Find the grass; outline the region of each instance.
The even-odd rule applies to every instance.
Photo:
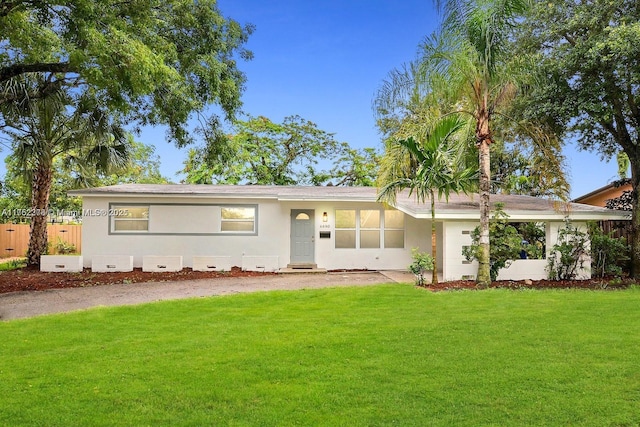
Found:
[[[406,285],[384,285],[371,287],[274,292],[156,303],[132,307],[107,308],[1,323],[0,328],[0,425],[66,426],[73,425],[227,425],[236,426],[315,425],[337,426],[422,425],[532,425],[631,426],[640,424],[640,289],[610,292],[582,291],[509,291],[501,290],[431,293]]]

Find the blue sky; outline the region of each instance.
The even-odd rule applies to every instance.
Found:
[[[317,124],[320,129],[334,133],[337,140],[347,142],[353,147],[381,147],[380,136],[377,131],[371,105],[375,93],[391,70],[414,58],[419,42],[437,28],[438,20],[432,0],[341,0],[308,1],[304,0],[219,0],[219,6],[224,15],[243,23],[251,23],[257,26],[247,45],[255,57],[251,62],[240,62],[240,67],[247,75],[246,91],[243,95],[244,111],[253,116],[263,115],[278,123],[286,116],[297,114]],[[576,197],[601,187],[617,177],[616,162],[601,163],[598,153],[581,153],[569,146],[566,151],[572,188],[571,196]],[[182,178],[177,173],[183,166],[187,150],[179,150],[165,141],[164,128],[147,128],[136,138],[145,143],[154,145],[161,160],[161,173],[176,183]]]

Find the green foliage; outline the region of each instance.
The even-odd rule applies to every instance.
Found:
[[[515,114],[522,117],[543,121],[559,135],[570,137],[584,150],[597,152],[606,160],[624,151],[630,164],[632,177],[640,176],[640,64],[640,11],[637,0],[603,0],[581,1],[550,0],[533,2],[533,7],[519,30],[514,33],[517,47],[521,54],[532,55],[538,65],[535,75],[538,83]],[[640,234],[636,229],[632,242],[632,274],[640,278]],[[633,209],[634,223],[637,229],[640,206],[638,197],[628,197],[629,205]],[[638,194],[640,180],[633,179],[633,193]]]
[[[77,249],[75,245],[64,240],[58,237],[55,243],[51,244],[53,251],[53,253],[63,255],[73,254],[77,253]]]
[[[562,153],[561,145],[559,140],[544,142],[530,138],[523,138],[510,132],[503,131],[499,133],[500,138],[493,143],[491,149],[491,194],[517,194],[558,199],[566,198],[569,193],[569,186],[564,173],[565,158]],[[500,117],[500,127],[510,129],[517,125],[504,120]],[[544,137],[539,135],[540,140]]]
[[[152,0],[148,1],[90,0],[58,1],[54,0],[34,1],[3,1],[0,10],[0,44],[0,84],[7,84],[7,90],[0,92],[0,105],[40,97],[58,88],[83,88],[85,95],[108,110],[119,114],[124,121],[145,125],[165,124],[169,127],[168,138],[181,146],[191,141],[187,126],[192,113],[202,111],[208,104],[219,104],[228,118],[232,118],[241,105],[240,94],[244,88],[245,76],[237,67],[238,59],[251,59],[252,53],[243,47],[254,28],[223,16],[215,0]],[[36,74],[45,77],[41,86],[24,91],[13,86],[13,80],[28,74]]]
[[[297,115],[286,117],[282,123],[275,123],[265,117],[253,117],[246,121],[235,121],[233,128],[233,134],[223,135],[211,128],[204,135],[210,140],[205,147],[190,150],[182,172],[186,174],[185,182],[197,184],[211,183],[222,184],[236,184],[245,183],[267,185],[319,185],[329,183],[333,185],[357,185],[370,184],[375,176],[377,157],[374,149],[353,150],[345,143],[337,143],[332,134],[317,128],[316,124]],[[330,171],[319,169],[320,162],[335,157],[334,168]]]
[[[148,146],[136,141],[129,135],[127,139],[130,153],[125,165],[105,171],[99,171],[75,161],[63,161],[61,157],[55,158],[53,162],[53,174],[49,200],[49,209],[54,220],[58,221],[57,213],[69,214],[81,212],[82,202],[80,197],[71,197],[67,194],[69,190],[91,186],[101,186],[125,183],[151,183],[158,184],[170,182],[159,171],[160,162],[153,146]],[[5,158],[6,172],[0,191],[0,212],[6,213],[0,217],[0,222],[20,222],[29,221],[29,217],[23,217],[17,214],[31,206],[31,184],[26,180],[30,178],[25,170],[25,166],[15,154],[10,154]],[[71,154],[77,157],[80,153],[76,150],[72,150]]]
[[[502,203],[496,203],[493,217],[489,227],[491,241],[490,252],[490,276],[492,281],[496,281],[500,270],[504,268],[508,268],[514,260],[521,258],[521,251],[533,250],[523,244],[523,237],[515,226],[508,221],[509,215],[504,212]],[[463,247],[462,254],[469,260],[478,260],[480,247],[479,243],[480,237],[480,228],[476,227],[471,233],[472,241],[472,245]]]
[[[521,252],[521,258],[534,259],[544,259],[546,255],[546,232],[544,223],[526,222],[511,224],[517,229],[519,234],[521,235],[523,244]]]
[[[424,252],[420,252],[418,248],[412,248],[412,255],[413,263],[407,268],[411,273],[415,275],[416,281],[416,285],[420,286],[424,286],[426,283],[425,273],[434,269],[434,260],[432,256],[428,253]]]
[[[4,262],[0,262],[0,271],[8,271],[23,268],[26,266],[26,260],[25,258],[22,258],[18,259],[14,259]]]
[[[621,264],[630,259],[630,249],[624,237],[616,238],[612,237],[611,233],[605,234],[597,223],[590,223],[588,230],[590,242],[591,264],[592,275],[601,277],[610,276],[619,276],[623,273]]]
[[[575,135],[580,146],[588,150],[597,150],[607,157],[614,156],[623,148],[632,163],[638,159],[638,153],[629,144],[638,142],[638,121],[632,118],[637,117],[638,98],[640,89],[636,84],[640,76],[640,47],[637,42],[640,37],[640,11],[635,0],[596,0],[589,2],[569,2],[561,0],[552,0],[543,2],[535,2],[518,34],[517,45],[521,52],[535,55],[540,67],[539,79],[545,84],[536,86],[536,91],[532,93],[524,113],[531,117],[542,117],[560,132],[570,132]]]
[[[360,149],[350,148],[348,144],[343,142],[335,160],[332,168],[326,176],[318,172],[312,179],[314,185],[322,185],[327,183],[337,186],[356,186],[375,187],[380,161],[380,157],[376,149],[367,147]]]
[[[564,227],[559,230],[557,243],[552,247],[548,261],[547,270],[549,278],[553,280],[572,280],[576,278],[579,269],[583,268],[585,260],[589,254],[589,237],[588,233],[580,229],[572,224],[571,220],[566,219]]]
[[[87,170],[109,172],[115,168],[120,168],[126,165],[129,153],[128,139],[121,122],[84,92],[73,90],[63,86],[58,86],[43,95],[8,104],[0,104],[0,109],[4,123],[3,132],[9,142],[30,191],[30,208],[35,212],[49,212],[50,193],[54,178],[54,165],[57,160],[67,167],[75,167],[81,171]],[[31,229],[28,253],[28,264],[39,265],[40,257],[47,247],[46,215],[38,214],[31,217]],[[11,81],[26,92],[37,91],[49,81],[42,76],[34,77],[17,76]]]
[[[463,148],[456,136],[465,123],[455,114],[436,121],[423,140],[416,140],[412,137],[396,141],[389,140],[382,163],[381,174],[378,179],[380,186],[378,201],[394,204],[399,192],[408,189],[410,195],[415,194],[417,201],[424,203],[429,200],[431,205],[432,255],[436,257],[437,245],[437,237],[435,221],[435,199],[444,197],[448,200],[450,193],[468,192],[475,186],[477,175],[474,168],[466,168],[462,154]],[[432,283],[436,284],[438,280],[436,269],[433,269]]]

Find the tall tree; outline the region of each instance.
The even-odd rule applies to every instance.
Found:
[[[566,199],[569,193],[569,186],[563,170],[564,160],[561,150],[560,140],[550,132],[541,132],[539,127],[523,120],[514,120],[510,109],[507,114],[495,116],[494,138],[492,144],[492,157],[496,160],[491,162],[491,193],[520,194]],[[387,141],[393,141],[411,136],[418,138],[423,137],[433,122],[446,113],[457,110],[460,101],[452,96],[448,85],[441,83],[447,81],[445,77],[423,64],[421,58],[391,71],[377,92],[373,104],[378,126]],[[472,115],[462,115],[470,119],[464,130],[468,140],[467,144],[469,152],[465,159],[469,165],[478,164],[478,156],[474,145],[475,131]]]
[[[91,98],[84,98],[72,95],[66,90],[60,88],[42,97],[38,97],[4,108],[5,127],[4,132],[10,138],[14,154],[23,169],[26,179],[30,184],[31,207],[33,214],[30,227],[30,237],[27,259],[28,265],[40,265],[40,255],[46,253],[47,245],[47,219],[54,169],[54,161],[58,158],[68,163],[75,163],[81,168],[90,168],[107,171],[112,167],[120,167],[127,163],[128,149],[126,134],[119,123],[110,120],[107,113],[96,106]],[[42,84],[42,79],[19,78],[27,93]]]
[[[235,134],[221,136],[212,131],[210,138],[217,138],[216,142],[198,150],[191,150],[182,172],[186,173],[186,183],[210,183],[229,184],[248,183],[252,184],[275,185],[315,184],[320,176],[324,179],[328,173],[318,168],[319,162],[338,153],[342,146],[334,139],[333,135],[318,128],[316,124],[297,116],[289,116],[281,123],[275,123],[265,117],[250,118],[246,121],[237,121],[234,125]],[[218,147],[213,151],[208,148],[213,145]]]
[[[120,112],[124,122],[134,122],[140,125],[167,125],[169,139],[182,146],[192,140],[186,126],[192,113],[202,112],[207,105],[218,104],[230,119],[241,105],[240,97],[246,78],[237,66],[237,59],[251,59],[252,53],[243,47],[254,28],[250,25],[241,26],[238,22],[223,17],[215,0],[153,0],[143,1],[125,0],[11,0],[0,3],[0,85],[0,105],[42,97],[61,88],[79,88],[108,110]],[[34,75],[43,76],[38,86],[22,86],[15,78]]]
[[[526,20],[518,39],[518,47],[528,54],[533,53],[541,67],[540,79],[544,81],[530,97],[524,113],[535,118],[542,117],[559,132],[574,138],[581,149],[597,151],[605,158],[610,158],[622,149],[628,156],[631,168],[632,200],[633,209],[632,218],[632,275],[640,278],[640,43],[640,6],[636,0],[610,1],[606,0],[576,1],[549,0],[535,3]]]
[[[55,220],[59,216],[81,215],[82,202],[80,197],[69,197],[68,191],[72,189],[127,183],[148,183],[161,184],[170,183],[169,179],[163,176],[160,171],[160,160],[153,147],[134,140],[132,135],[127,135],[129,152],[128,161],[122,167],[112,168],[108,171],[96,170],[81,161],[75,161],[78,155],[77,150],[73,150],[65,155],[56,157],[53,162],[53,171],[49,202],[50,219]],[[3,213],[0,222],[24,221],[26,218],[21,214],[31,204],[31,183],[26,179],[24,163],[14,154],[10,154],[5,158],[6,172],[0,192],[0,209]]]
[[[451,112],[470,114],[475,126],[475,141],[479,156],[479,197],[480,211],[479,264],[477,282],[483,288],[490,284],[490,257],[489,234],[490,199],[490,147],[494,140],[493,124],[496,116],[506,107],[516,94],[521,73],[520,65],[508,50],[508,38],[512,28],[528,6],[530,0],[444,0],[443,5],[443,24],[438,33],[426,40],[423,49],[424,55],[422,63],[428,73],[437,73],[439,83],[446,85],[438,92],[448,94]]]
[[[431,228],[432,256],[435,260],[437,256],[437,241],[435,208],[436,192],[439,199],[443,196],[448,200],[450,193],[462,191],[468,193],[476,184],[476,168],[465,168],[462,155],[464,151],[459,142],[455,138],[456,133],[466,124],[461,118],[452,115],[438,121],[424,140],[402,139],[388,145],[386,154],[382,161],[383,167],[394,171],[383,175],[385,180],[380,182],[381,187],[379,191],[378,200],[394,204],[398,193],[405,189],[409,189],[409,195],[414,194],[419,202],[424,203],[429,199],[431,206]],[[434,265],[432,273],[432,284],[438,284],[437,269]],[[409,157],[409,162],[400,162],[401,166],[397,167],[398,159],[403,157],[405,152]]]

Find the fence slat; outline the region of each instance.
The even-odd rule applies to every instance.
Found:
[[[25,257],[28,249],[30,230],[29,224],[0,224],[0,258],[19,257]],[[55,250],[53,246],[59,239],[75,246],[77,253],[81,253],[81,225],[48,224],[47,230],[48,234],[48,241],[50,245],[50,253],[54,254]]]

